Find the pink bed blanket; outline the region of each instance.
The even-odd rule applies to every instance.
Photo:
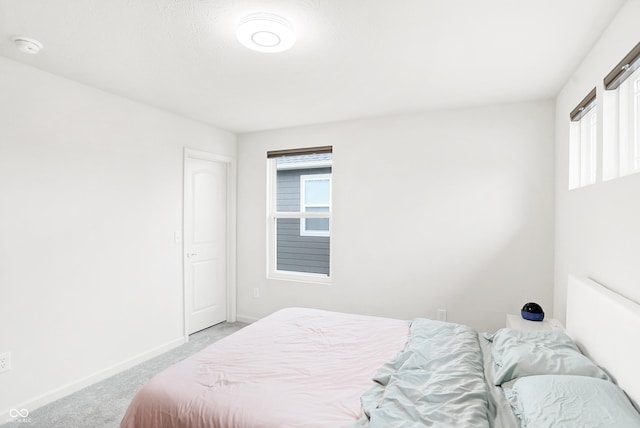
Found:
[[[246,427],[338,427],[351,425],[363,415],[360,397],[373,386],[373,377],[383,364],[392,361],[405,346],[409,338],[409,328],[406,321],[298,308],[291,308],[279,311],[219,341],[200,352],[158,374],[142,387],[132,401],[121,423],[121,428]]]

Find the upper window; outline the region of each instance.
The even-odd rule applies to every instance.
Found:
[[[605,93],[605,123],[603,147],[603,176],[605,180],[640,172],[640,44],[639,42],[604,79]]]
[[[268,159],[270,175],[268,197],[269,224],[268,275],[275,278],[317,282],[327,282],[330,276],[331,202],[332,170],[332,147],[320,147],[307,149],[268,152]]]
[[[619,95],[619,111],[620,169],[620,175],[623,176],[631,173],[640,172],[640,69],[638,69],[618,87]]]
[[[595,87],[570,114],[571,121],[570,136],[569,171],[569,189],[573,189],[595,183],[596,179],[597,161],[597,123],[596,92]]]
[[[331,210],[331,174],[310,174],[300,176],[300,208],[301,212],[324,212],[329,213]],[[329,236],[329,218],[301,218],[300,236]]]

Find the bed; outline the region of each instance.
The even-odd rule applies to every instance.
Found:
[[[583,319],[591,317],[586,305],[603,300],[602,287],[590,280],[571,277],[569,283],[567,318],[567,334],[560,332],[522,332],[506,329],[480,335],[465,325],[422,319],[408,321],[299,308],[284,309],[248,326],[155,376],[134,397],[121,423],[121,428],[164,427],[398,427],[413,426],[464,427],[640,427],[640,416],[623,391],[623,387],[634,401],[638,400],[638,367],[640,352],[636,341],[629,341],[640,329],[640,310],[637,305],[616,296],[605,295],[612,306],[602,305],[602,316],[613,318],[623,316],[629,330],[608,336],[610,341],[595,340],[582,326],[594,327]],[[610,363],[616,366],[605,370],[578,350],[578,346],[600,364]],[[626,342],[623,356],[615,342]]]
[[[407,342],[410,329],[405,321],[296,308],[290,308],[275,313],[242,329],[156,376],[137,393],[120,427],[272,427],[305,426],[313,427],[346,426],[361,417],[360,395],[371,386],[371,380],[380,366],[394,358]]]

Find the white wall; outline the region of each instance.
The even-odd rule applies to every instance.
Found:
[[[491,330],[504,326],[506,312],[517,313],[526,301],[537,301],[551,313],[553,270],[553,140],[553,103],[548,101],[399,116],[239,135],[238,223],[238,317],[258,318],[285,306],[304,306],[409,319],[419,316],[435,318],[437,308],[447,308],[450,320],[469,324],[480,330]],[[323,145],[334,145],[333,234],[333,284],[315,285],[266,279],[266,150]],[[261,298],[253,298],[253,287],[260,288]]]
[[[182,229],[182,195],[183,151],[184,146],[236,157],[236,137],[229,133],[145,106],[0,58],[0,245],[0,353],[10,351],[14,370],[0,374],[0,416],[11,408],[32,408],[160,351],[183,343],[183,314],[181,246],[174,242],[174,231]]]
[[[569,113],[595,85],[600,101],[603,93],[603,77],[640,41],[640,1],[631,0],[623,7],[558,95],[556,101],[556,246],[554,302],[556,314],[563,319],[565,314],[567,278],[569,274],[589,276],[624,295],[640,302],[640,174],[603,182],[601,165],[599,169],[597,184],[568,192]],[[603,110],[598,108],[598,123],[603,124]],[[602,148],[602,127],[599,125],[599,144]]]

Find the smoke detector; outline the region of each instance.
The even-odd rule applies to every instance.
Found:
[[[41,43],[36,40],[30,38],[24,37],[13,37],[12,39],[17,48],[21,51],[25,53],[32,54],[37,54],[44,47]]]
[[[277,15],[268,13],[257,13],[246,16],[242,19],[236,30],[236,35],[239,42],[246,47],[250,49],[262,52],[272,53],[281,52],[289,49],[296,43],[296,36],[289,22],[285,19]]]

